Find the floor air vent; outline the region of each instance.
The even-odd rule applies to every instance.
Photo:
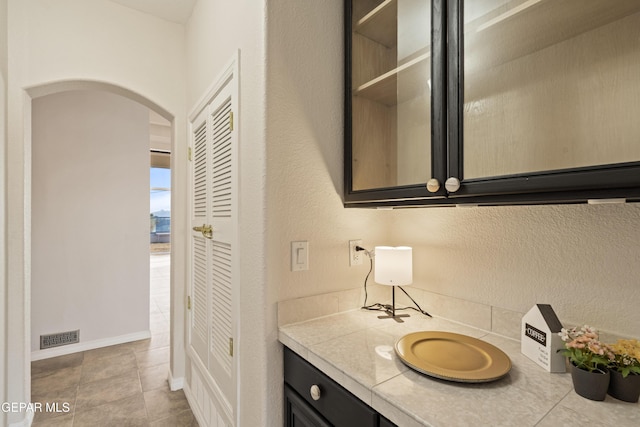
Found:
[[[79,330],[64,332],[59,333],[40,336],[40,349],[44,349],[71,344],[79,342]]]

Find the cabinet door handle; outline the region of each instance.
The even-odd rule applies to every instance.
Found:
[[[438,179],[432,178],[427,182],[426,187],[429,192],[433,193],[437,192],[440,188],[440,181],[439,183]]]
[[[457,191],[460,187],[460,182],[457,178],[453,177],[449,177],[445,182],[445,187],[448,192],[453,193]]]
[[[321,391],[319,386],[315,384],[313,384],[310,389],[310,394],[312,399],[316,401],[320,399],[321,395]]]

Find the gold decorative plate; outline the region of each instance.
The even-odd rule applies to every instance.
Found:
[[[441,379],[459,382],[479,383],[492,381],[502,378],[511,370],[511,362],[508,356],[500,349],[484,341],[464,335],[453,333],[437,331],[424,331],[405,335],[396,342],[395,351],[402,361],[411,368],[427,375]]]

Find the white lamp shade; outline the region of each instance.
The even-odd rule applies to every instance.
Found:
[[[412,248],[404,246],[399,247],[375,246],[375,282],[379,284],[391,286],[405,286],[412,284]]]

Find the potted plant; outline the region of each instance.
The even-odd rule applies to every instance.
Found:
[[[562,328],[559,334],[565,343],[565,349],[560,350],[570,361],[572,380],[576,393],[588,399],[601,401],[605,399],[610,381],[610,373],[608,367],[615,357],[610,346],[599,341],[599,335],[597,330],[587,325],[580,328],[575,327],[570,329]]]
[[[628,402],[638,402],[640,395],[640,341],[633,339],[622,339],[611,345],[615,358],[610,365],[611,377],[608,394],[617,399]]]

